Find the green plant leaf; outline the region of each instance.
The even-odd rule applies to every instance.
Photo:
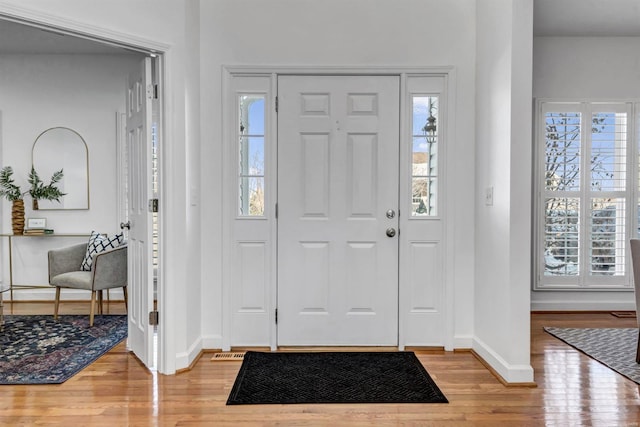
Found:
[[[34,168],[32,167],[28,180],[31,186],[29,193],[32,198],[36,200],[54,200],[59,202],[61,197],[65,195],[56,185],[63,177],[63,171],[62,169],[53,173],[49,184],[45,185],[41,180]]]
[[[4,197],[9,201],[13,201],[22,199],[22,193],[20,187],[15,184],[13,177],[13,170],[10,166],[6,166],[0,170],[0,197]]]

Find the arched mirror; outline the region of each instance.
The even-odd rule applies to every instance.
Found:
[[[58,184],[58,188],[65,194],[59,201],[38,200],[38,209],[43,210],[89,209],[89,186],[88,149],[85,141],[76,131],[65,127],[56,127],[45,130],[37,137],[32,147],[32,164],[42,181],[47,185],[55,171],[63,170],[63,177]]]

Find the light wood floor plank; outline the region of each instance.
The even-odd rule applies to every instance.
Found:
[[[164,376],[148,371],[120,344],[89,367],[62,385],[16,386],[0,386],[0,425],[15,426],[48,425],[81,426],[249,426],[287,425],[298,426],[554,426],[640,426],[640,387],[544,332],[542,326],[579,327],[636,327],[635,318],[618,318],[606,313],[553,314],[532,314],[532,359],[537,387],[504,387],[470,352],[416,351],[418,357],[449,400],[450,404],[312,405],[263,405],[229,406],[225,404],[241,362],[213,362],[205,355],[188,371],[172,376]],[[36,314],[53,312],[53,304],[7,303],[4,314]],[[61,303],[60,314],[88,314],[88,304]],[[122,313],[122,303],[111,303],[104,311],[111,313]]]

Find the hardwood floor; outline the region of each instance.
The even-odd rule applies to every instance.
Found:
[[[147,371],[121,344],[62,385],[0,386],[0,426],[58,425],[69,426],[190,426],[301,425],[340,426],[346,425],[405,426],[640,426],[640,387],[544,332],[541,326],[594,327],[636,327],[635,318],[617,318],[608,313],[532,314],[532,362],[537,388],[504,387],[470,352],[416,352],[419,358],[449,400],[449,404],[369,404],[225,406],[226,400],[241,362],[210,362],[211,354],[204,354],[191,370],[172,376],[166,376]],[[52,305],[17,303],[5,305],[5,314],[32,314],[52,311]],[[61,313],[85,313],[89,309],[79,304],[62,304]],[[108,311],[118,313],[122,304],[114,304]]]

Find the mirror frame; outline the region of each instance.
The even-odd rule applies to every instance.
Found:
[[[36,168],[35,167],[34,160],[34,154],[36,145],[42,136],[48,132],[57,129],[70,131],[76,135],[84,145],[85,157],[86,174],[87,188],[87,202],[86,207],[78,208],[45,208],[39,207],[38,211],[39,210],[45,210],[49,211],[58,210],[90,210],[90,199],[89,160],[88,147],[86,142],[82,136],[78,132],[73,129],[67,127],[61,126],[54,126],[43,131],[37,136],[32,146],[32,167]],[[41,177],[42,181],[47,180],[51,177]]]

